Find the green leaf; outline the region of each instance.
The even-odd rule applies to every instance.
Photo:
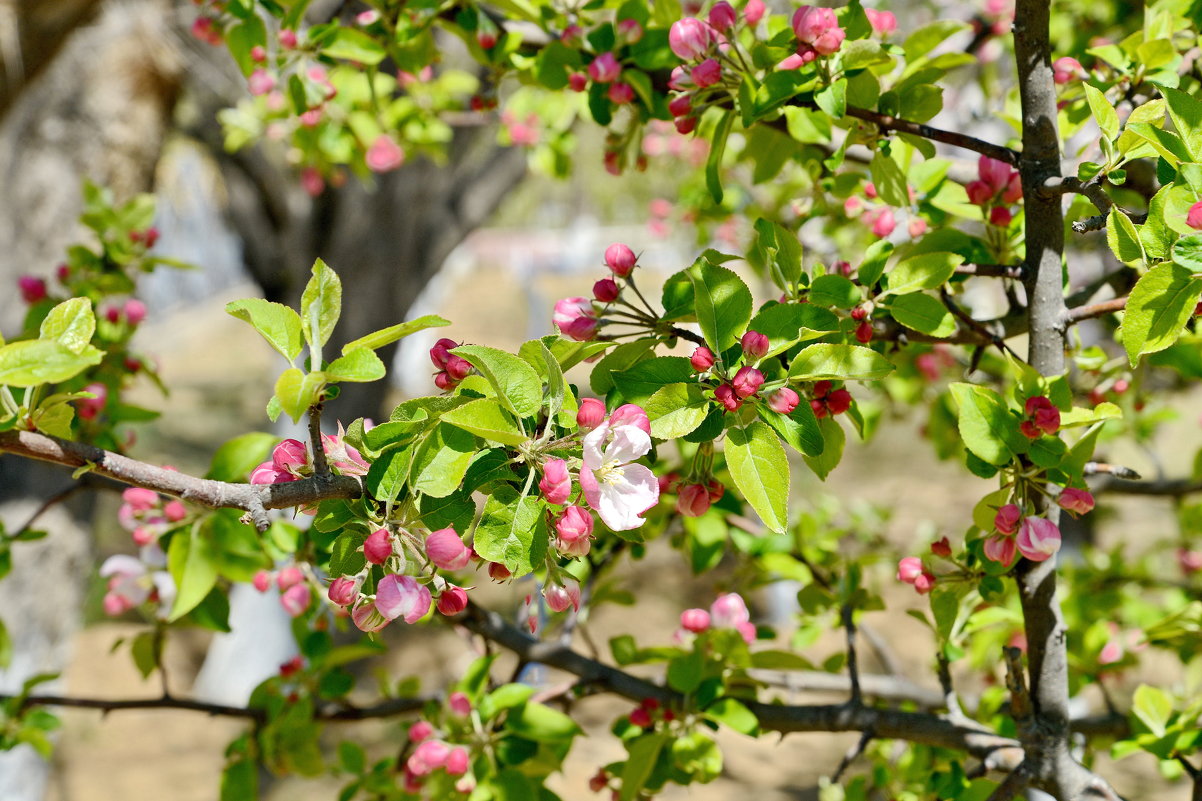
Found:
[[[333,270],[328,267],[324,261],[318,258],[312,268],[312,275],[302,295],[300,318],[305,339],[314,350],[318,349],[328,341],[341,314],[342,289],[340,280]],[[341,27],[340,31],[351,31]]]
[[[331,576],[355,575],[366,567],[366,561],[363,551],[363,545],[368,535],[362,529],[347,529],[336,538],[331,548],[329,571]]]
[[[419,331],[435,327],[441,327],[451,325],[449,321],[437,315],[425,315],[410,321],[400,323],[374,332],[346,344],[341,350],[344,355],[357,348],[368,348],[374,350],[397,341]]]
[[[90,299],[83,297],[76,297],[56,305],[47,315],[40,326],[40,339],[56,341],[71,353],[78,355],[89,345],[95,330],[95,319]]]
[[[522,736],[538,742],[557,742],[570,739],[583,732],[572,718],[565,714],[540,703],[527,702],[511,710],[506,719],[505,728]]]
[[[357,348],[349,351],[344,349],[344,355],[331,362],[325,371],[327,379],[332,382],[369,382],[378,380],[384,377],[387,371],[384,364],[372,349],[364,348]]]
[[[1202,279],[1194,278],[1190,270],[1176,263],[1162,263],[1151,269],[1137,281],[1129,296],[1122,324],[1121,339],[1132,366],[1136,365],[1140,355],[1164,350],[1176,342],[1192,315],[1202,293]]]
[[[287,413],[294,422],[299,422],[309,407],[315,403],[318,393],[324,384],[324,373],[316,372],[307,374],[294,367],[281,374],[275,386],[275,397],[279,400],[282,410]]]
[[[1166,732],[1166,726],[1173,713],[1172,699],[1158,687],[1142,684],[1134,691],[1132,710],[1133,714],[1148,727],[1151,732],[1157,737],[1163,737]]]
[[[908,36],[903,46],[907,62],[914,62],[920,57],[925,55],[944,41],[967,27],[967,23],[957,20],[940,20],[928,24],[918,29]]]
[[[256,466],[267,460],[278,439],[275,435],[262,432],[253,432],[233,438],[220,446],[212,459],[206,478],[214,480],[230,482],[245,482]]]
[[[715,353],[722,352],[733,345],[745,331],[751,316],[753,301],[752,294],[741,278],[730,270],[713,264],[702,257],[689,270],[689,276],[693,284],[697,319],[706,340]]]
[[[715,126],[710,144],[710,151],[707,159],[705,171],[706,185],[715,204],[721,204],[723,199],[723,191],[721,183],[721,165],[727,142],[734,120],[734,112],[729,110],[724,112],[723,116]]]
[[[1126,214],[1117,208],[1111,210],[1107,220],[1107,242],[1115,256],[1122,262],[1129,265],[1139,265],[1146,259],[1143,246],[1134,225]]]
[[[2,620],[0,620],[0,669],[7,669],[11,664],[13,653],[13,645],[11,636]]]
[[[321,49],[323,54],[331,58],[357,62],[366,66],[376,66],[388,55],[382,45],[368,34],[350,27],[338,26],[331,41],[325,44]]]
[[[738,490],[761,518],[767,527],[776,532],[784,532],[788,523],[788,504],[790,476],[786,453],[780,439],[769,425],[760,421],[755,421],[746,426],[729,429],[725,451],[729,470]]]
[[[848,278],[837,274],[829,274],[816,277],[809,290],[807,297],[810,303],[822,307],[832,306],[844,309],[851,308],[861,302],[862,296],[860,289],[853,284]]]
[[[803,456],[806,463],[819,478],[824,481],[840,462],[845,444],[846,436],[843,429],[835,418],[827,416],[817,421],[819,430],[823,440],[823,448],[820,454],[814,455],[807,454]]]
[[[217,578],[216,556],[206,535],[207,527],[196,525],[189,529],[177,532],[172,538],[168,551],[168,568],[176,587],[176,597],[168,619],[173,622],[185,615],[198,605],[215,585]]]
[[[804,348],[793,360],[789,369],[790,378],[804,380],[838,379],[865,380],[881,379],[895,368],[887,358],[867,347],[844,344],[818,343]]]
[[[667,669],[667,681],[670,688],[685,694],[693,693],[701,683],[705,666],[704,654],[698,649],[676,657],[670,660]]]
[[[906,207],[910,206],[906,177],[897,162],[883,151],[878,150],[870,163],[870,171],[873,183],[882,201],[890,206],[899,207]]]
[[[503,563],[517,578],[543,565],[548,539],[542,501],[533,497],[521,496],[511,486],[501,486],[489,497],[485,505],[480,523],[475,530],[473,548],[485,560]]]
[[[956,324],[954,316],[938,299],[924,293],[912,293],[895,297],[889,305],[889,311],[897,322],[906,327],[932,336],[947,337],[956,331]]]
[[[1180,136],[1147,123],[1128,123],[1126,129],[1148,142],[1156,152],[1160,154],[1174,168],[1182,162],[1190,162],[1194,160]]]
[[[642,404],[666,385],[681,382],[695,383],[694,371],[688,359],[677,356],[655,357],[641,361],[620,372],[615,372],[612,378],[614,385],[627,402]]]
[[[987,463],[998,466],[1006,465],[1013,459],[1015,454],[1027,450],[1019,445],[1019,440],[1022,436],[1017,430],[1017,422],[999,395],[989,388],[965,383],[952,383],[949,388],[959,408],[958,429],[966,448]]]
[[[770,409],[765,405],[758,405],[757,410],[759,416],[773,428],[785,443],[795,450],[810,456],[817,456],[823,453],[824,443],[818,420],[808,403],[803,399],[789,415],[781,414]]]
[[[963,262],[963,257],[959,254],[947,252],[927,252],[907,258],[896,265],[887,275],[888,286],[883,295],[894,294],[905,294],[921,290],[936,289],[943,285],[955,273],[955,268]]]
[[[1173,262],[1195,273],[1202,273],[1202,234],[1194,234],[1177,240],[1173,245],[1171,251],[1171,257]]]
[[[478,369],[496,390],[500,402],[517,416],[522,417],[533,415],[542,407],[542,385],[539,375],[526,361],[515,355],[491,347],[476,345],[464,345],[453,349],[453,353],[465,359]]]
[[[1112,140],[1119,134],[1119,122],[1117,113],[1112,104],[1101,91],[1089,84],[1083,84],[1088,103],[1095,119],[1104,136]]]
[[[414,458],[410,473],[416,476],[412,483],[413,490],[436,498],[446,497],[458,489],[477,450],[476,436],[460,428],[441,422],[425,441]]]
[[[284,305],[257,298],[252,298],[232,302],[226,305],[225,309],[227,313],[252,325],[277,352],[290,362],[294,361],[300,353],[303,346],[300,317],[294,310]]]
[[[484,398],[475,400],[444,413],[441,417],[442,421],[458,427],[491,441],[506,445],[516,446],[526,442],[528,438],[496,400]]]
[[[960,602],[969,589],[962,581],[950,584],[944,583],[938,583],[931,593],[930,600],[933,616],[935,620],[935,628],[942,642],[946,642],[951,638],[960,610]]]
[[[639,797],[659,758],[660,753],[670,736],[667,732],[641,735],[627,744],[629,755],[622,769],[621,786],[618,801],[632,801]]]
[[[863,287],[871,287],[878,281],[883,273],[889,257],[893,252],[894,248],[891,242],[882,239],[874,242],[866,249],[864,259],[857,271],[857,277]]]
[[[695,430],[705,419],[709,411],[710,403],[704,396],[700,387],[695,383],[673,383],[662,387],[649,398],[644,406],[651,424],[651,435],[657,439],[668,440],[685,436]]]
[[[1172,119],[1177,132],[1183,139],[1186,147],[1192,156],[1191,161],[1202,161],[1202,101],[1178,89],[1163,87],[1160,90],[1167,102],[1169,114]]]
[[[759,726],[757,717],[742,703],[734,698],[725,697],[719,699],[705,709],[704,714],[706,718],[724,724],[741,733],[754,736],[758,733]]]
[[[825,112],[833,118],[838,119],[845,116],[847,105],[847,81],[844,77],[817,91],[814,97],[815,103]]]
[[[88,344],[77,353],[56,341],[46,340],[24,340],[0,346],[0,383],[16,387],[31,387],[46,383],[56,383],[68,380],[87,369],[100,363],[104,356],[103,352]]]

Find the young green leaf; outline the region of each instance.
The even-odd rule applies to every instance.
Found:
[[[226,305],[225,309],[227,313],[252,325],[277,352],[292,363],[300,353],[303,346],[301,319],[294,310],[284,305],[257,298],[252,298],[232,302]]]
[[[705,419],[709,411],[711,404],[704,396],[700,387],[695,383],[673,383],[662,387],[649,398],[644,406],[651,425],[651,435],[658,439],[667,440],[685,436],[695,430]]]
[[[874,380],[882,378],[895,368],[886,357],[867,347],[843,344],[819,343],[807,347],[798,353],[790,365],[789,376],[794,379],[805,380],[837,379],[850,380]]]
[[[510,486],[503,486],[495,491],[486,501],[480,522],[475,531],[473,545],[476,552],[485,560],[503,563],[517,577],[527,574],[543,563],[547,547],[548,538],[543,510],[545,505],[540,499],[520,495]]]
[[[318,349],[328,341],[340,316],[342,292],[340,278],[319,257],[312,266],[312,275],[302,295],[300,318],[305,339],[311,348]]]
[[[906,327],[932,336],[943,337],[949,336],[956,331],[956,320],[946,306],[934,297],[923,293],[911,293],[895,297],[889,306],[889,311],[897,322]]]
[[[738,275],[724,267],[717,266],[702,257],[689,270],[689,277],[693,284],[697,319],[707,343],[717,353],[725,350],[733,345],[745,331],[751,316],[753,300],[750,290]]]
[[[95,330],[95,318],[90,299],[82,297],[76,297],[56,305],[47,315],[40,326],[40,340],[54,340],[72,353],[78,355],[89,345]]]
[[[31,387],[46,383],[56,383],[68,380],[92,366],[99,364],[103,358],[103,352],[90,345],[85,345],[77,354],[57,341],[47,340],[24,340],[0,346],[0,383],[15,387]]]
[[[502,444],[515,446],[526,442],[528,438],[496,400],[484,398],[475,400],[444,413],[441,418],[445,422],[460,428],[488,440]]]
[[[991,389],[966,383],[952,383],[949,389],[959,408],[958,428],[965,447],[971,452],[989,464],[1000,466],[1008,464],[1016,454],[1027,450],[1021,443],[1022,436],[1018,431],[1017,419],[1011,413],[1000,396]]]
[[[728,468],[739,491],[761,518],[768,528],[777,532],[784,532],[788,523],[788,503],[790,476],[786,454],[779,437],[765,422],[755,421],[748,425],[729,429],[726,450]]]
[[[378,380],[384,377],[386,373],[385,365],[372,349],[360,347],[355,349],[343,351],[344,355],[331,362],[325,371],[328,380],[332,382],[369,382]]]
[[[538,374],[526,361],[517,356],[491,347],[476,345],[464,345],[456,348],[451,352],[465,359],[478,369],[496,390],[501,403],[516,415],[522,417],[533,415],[540,409],[542,402],[542,384]]]
[[[341,350],[344,355],[358,348],[368,348],[374,350],[397,341],[419,331],[435,327],[441,327],[451,325],[449,321],[437,315],[425,315],[413,320],[397,324],[374,332],[346,344]]]
[[[1153,268],[1140,278],[1130,293],[1122,323],[1121,338],[1132,367],[1136,365],[1140,355],[1164,350],[1177,341],[1202,295],[1202,279],[1194,277],[1190,270],[1176,263],[1162,263]]]

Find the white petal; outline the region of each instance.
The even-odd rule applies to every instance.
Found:
[[[102,565],[99,571],[99,575],[106,578],[117,575],[136,577],[145,574],[147,568],[139,559],[125,554],[118,554],[109,557]]]
[[[603,423],[584,437],[582,458],[585,466],[593,470],[600,468],[603,462],[602,448],[609,431],[609,423]]]
[[[606,448],[604,456],[605,461],[616,461],[620,464],[626,464],[634,461],[649,452],[651,445],[651,439],[649,435],[637,426],[629,425],[617,426],[613,431],[613,442]]]
[[[630,530],[638,527],[645,522],[640,515],[656,503],[658,496],[658,483],[653,473],[647,468],[641,465],[631,465],[622,470],[622,479],[612,484],[604,483],[600,485],[600,502],[597,509],[603,521],[614,531]]]

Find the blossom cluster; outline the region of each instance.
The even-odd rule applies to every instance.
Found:
[[[965,188],[970,202],[981,207],[991,225],[1005,228],[1010,224],[1014,214],[1011,207],[1022,199],[1023,192],[1019,172],[1003,162],[982,155],[978,161],[978,179],[968,183]]]

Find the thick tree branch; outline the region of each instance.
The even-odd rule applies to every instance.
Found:
[[[92,473],[130,485],[149,489],[212,508],[232,508],[247,511],[258,530],[264,531],[271,525],[266,510],[298,507],[333,498],[357,498],[363,493],[360,483],[352,477],[330,475],[271,485],[238,484],[199,478],[151,465],[89,445],[26,431],[0,432],[0,451],[74,468],[88,467]]]

